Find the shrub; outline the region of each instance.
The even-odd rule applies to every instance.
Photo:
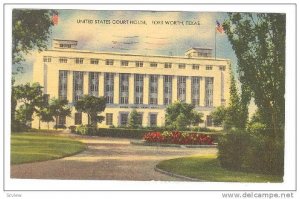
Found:
[[[245,158],[245,170],[249,171],[262,173],[267,174],[271,174],[282,175],[284,171],[284,146],[283,142],[276,140],[275,141],[272,137],[260,136],[252,136],[251,142],[246,154],[247,158],[246,160]]]
[[[212,129],[205,127],[192,127],[191,129],[192,131],[201,132],[218,132],[218,130]]]
[[[266,132],[264,128],[259,128],[263,131],[260,134],[260,130],[252,131],[257,128],[252,128],[251,134],[248,132],[231,132],[219,138],[218,148],[219,150],[218,158],[222,167],[233,170],[243,170],[243,171],[260,173],[282,175],[284,170],[284,145],[283,140],[276,140],[271,136],[266,136],[265,134]]]
[[[87,131],[87,126],[85,125],[79,125],[81,126],[77,126],[76,129],[76,133],[82,135],[87,135],[88,129]]]
[[[52,128],[57,129],[66,129],[66,126],[62,124],[57,124],[59,125],[54,125],[54,127]]]
[[[226,134],[219,138],[218,147],[218,158],[222,167],[233,170],[241,170],[245,159],[250,140],[250,135],[244,132],[233,131],[227,134]]]
[[[95,135],[97,133],[97,129],[95,127],[87,125],[81,125],[77,127],[76,128],[76,133],[82,135]]]
[[[69,126],[69,128],[71,132],[72,133],[76,133],[76,129],[77,127],[73,125],[74,126]]]
[[[142,129],[137,129],[119,128],[98,128],[92,135],[96,136],[107,137],[113,137],[126,138],[139,139],[143,138],[143,135],[148,132],[150,131]]]
[[[266,125],[262,123],[258,122],[252,122],[254,123],[249,123],[247,127],[247,130],[250,134],[258,136],[261,135],[265,135],[266,133]]]
[[[11,128],[12,132],[25,132],[29,130],[31,128],[25,124],[24,123],[17,120],[14,120],[11,125]]]

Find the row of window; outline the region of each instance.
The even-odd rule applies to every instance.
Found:
[[[119,119],[118,124],[121,126],[128,126],[129,117],[129,113],[125,112],[127,113],[120,113],[119,115]],[[157,114],[155,113],[150,113],[149,118],[148,117],[149,122],[148,124],[152,127],[156,127],[157,125]],[[109,126],[112,126],[114,122],[113,119],[113,113],[106,113],[105,118],[105,124]],[[82,114],[81,112],[77,112],[74,116],[75,116],[74,123],[76,125],[81,125],[82,123]],[[209,126],[213,126],[213,120],[211,116],[209,115],[207,115],[206,120],[206,125]],[[63,117],[59,117],[58,124],[61,125],[65,125],[66,123],[66,118],[64,115]],[[143,117],[143,113],[138,113],[139,118],[136,120],[138,121],[140,126],[142,126]]]
[[[128,124],[129,113],[120,113],[119,118],[120,116],[118,124],[121,126],[127,126]],[[151,127],[153,127],[157,126],[157,114],[151,113],[149,116],[149,123]],[[105,118],[106,125],[110,126],[113,125],[113,113],[106,113]],[[75,117],[74,124],[77,125],[81,125],[82,123],[82,114],[81,112],[77,112],[76,114],[75,112]],[[137,122],[139,122],[139,125],[142,126],[143,116],[143,114],[142,113],[138,113],[139,119],[138,117]],[[59,124],[65,124],[65,117],[60,117],[59,122]]]
[[[129,104],[129,74],[121,73],[119,76],[119,104]],[[144,75],[140,74],[134,74],[134,104],[144,104]],[[104,95],[108,104],[114,104],[114,89],[116,85],[114,83],[114,77],[116,76],[112,73],[105,73],[104,78]],[[73,102],[78,101],[83,95],[83,72],[73,71]],[[154,105],[158,105],[158,75],[149,75],[149,92],[148,94],[149,104]],[[163,104],[166,105],[172,103],[173,95],[172,97],[173,76],[165,75],[163,77]],[[99,96],[99,73],[95,72],[89,72],[88,79],[88,95]],[[192,77],[191,82],[191,100],[193,105],[198,106],[200,105],[200,77]],[[178,76],[177,81],[177,100],[181,101],[186,102],[187,89],[186,90],[187,85],[186,76]],[[205,102],[205,106],[213,106],[213,77],[205,77],[205,96],[204,100]],[[59,97],[62,99],[67,99],[67,93],[68,71],[59,71]]]
[[[111,59],[106,59],[105,61],[105,65],[114,65],[115,60]],[[59,57],[59,63],[68,63],[68,58],[64,57]],[[97,65],[99,64],[99,59],[95,59],[93,58],[91,59],[90,60],[90,64]],[[83,62],[84,58],[75,58],[75,64],[83,64]],[[144,62],[140,61],[136,61],[135,64],[136,67],[144,67]],[[164,68],[172,68],[172,67],[174,64],[167,62],[165,63],[164,64]],[[121,60],[121,66],[127,66],[129,65],[129,61],[125,60]],[[200,69],[200,65],[198,64],[192,64],[192,69],[194,70],[198,70]],[[178,64],[178,69],[185,69],[187,64],[181,63]],[[150,67],[156,68],[158,65],[158,63],[156,62],[150,62]],[[51,57],[47,56],[44,57],[44,62],[51,62]],[[214,66],[210,65],[206,65],[206,70],[212,70]],[[226,70],[226,66],[221,65],[219,68],[220,70],[224,71]]]

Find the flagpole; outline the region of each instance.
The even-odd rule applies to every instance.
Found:
[[[216,31],[217,33],[216,28],[214,28],[215,36],[215,61],[216,59],[216,49],[217,51],[216,46]]]

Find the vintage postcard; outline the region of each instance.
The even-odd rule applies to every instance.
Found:
[[[88,9],[56,7],[47,8],[14,7],[10,9],[11,31],[11,57],[5,57],[12,62],[11,79],[11,103],[9,132],[10,138],[10,180],[55,180],[59,183],[63,180],[87,181],[97,183],[123,183],[127,182],[142,183],[184,183],[183,190],[187,184],[226,183],[235,183],[242,187],[247,182],[257,188],[261,185],[272,186],[282,186],[291,181],[290,174],[286,173],[285,154],[290,150],[286,144],[286,101],[287,61],[287,15],[285,10],[269,12],[259,11],[240,12],[187,10],[135,9]]]

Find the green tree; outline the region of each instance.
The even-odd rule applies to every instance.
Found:
[[[221,106],[217,107],[213,112],[212,110],[211,115],[213,119],[214,125],[219,126],[223,125],[224,122],[226,117],[226,112],[227,110],[225,106]]]
[[[49,122],[53,122],[54,120],[53,116],[54,117],[53,113],[50,108],[50,106],[46,107],[45,107],[40,110],[39,115],[40,119],[42,122],[46,122],[48,125],[48,130],[49,128]]]
[[[53,24],[51,16],[52,16],[52,10],[40,10],[18,9],[14,9],[12,13],[12,60],[13,64],[18,64],[24,60],[24,55],[28,54],[31,50],[36,49],[40,51],[47,48],[47,42],[50,37],[51,32],[50,28]]]
[[[169,105],[166,109],[166,126],[171,128],[173,129],[182,130],[186,128],[191,125],[195,125],[200,123],[202,121],[201,116],[202,118],[203,114],[199,113],[194,110],[194,106],[192,104],[188,104],[183,102],[176,102],[174,103]]]
[[[248,90],[242,88],[241,90],[242,94],[239,94],[238,90],[237,89],[236,82],[232,74],[231,76],[230,89],[230,93],[229,106],[226,108],[225,115],[224,125],[225,129],[237,128],[238,129],[245,129],[246,127],[247,122],[248,118],[248,107],[250,100],[250,98],[244,99],[249,96],[245,94]]]
[[[204,122],[204,120],[202,119],[204,115],[203,113],[199,112],[193,111],[194,117],[191,123],[193,126],[198,126],[199,124]]]
[[[68,101],[69,100],[59,99],[52,98],[49,105],[49,109],[50,113],[48,114],[52,114],[55,118],[55,123],[56,123],[55,127],[57,130],[58,126],[58,118],[61,117],[66,117],[71,115],[71,110],[69,106],[68,105]]]
[[[12,122],[12,129],[14,129],[14,124],[17,120],[22,123],[25,124],[29,124],[33,119],[33,114],[38,112],[39,108],[42,106],[43,102],[43,96],[42,87],[37,83],[33,83],[31,86],[30,83],[26,83],[28,84],[22,85],[12,86],[12,105],[11,109],[12,113],[11,112]],[[16,110],[18,106],[19,106],[18,110]]]
[[[224,129],[229,130],[233,128],[237,128],[238,129],[243,130],[247,127],[246,126],[248,119],[248,107],[250,100],[250,96],[247,89],[246,88],[242,88],[241,94],[238,92],[235,79],[234,78],[232,74],[231,76],[230,91],[230,96],[229,103],[228,107],[222,106],[216,108],[211,114],[212,117],[215,125],[223,125]]]
[[[229,135],[245,137],[248,145],[243,153],[238,155],[243,158],[240,166],[247,170],[283,175],[284,171],[284,133],[285,101],[284,97],[285,89],[285,25],[286,23],[285,14],[263,13],[228,13],[229,18],[223,25],[225,31],[236,55],[238,63],[237,69],[242,91],[240,100],[243,104],[252,96],[260,114],[248,124],[247,133],[232,133],[225,137],[229,138]],[[232,153],[225,150],[226,140],[219,148],[219,158],[222,164],[222,157],[234,157]],[[237,139],[234,143],[235,146],[241,143],[241,139]],[[227,162],[228,158],[223,159]]]
[[[130,114],[129,117],[129,127],[136,128],[140,127],[142,123],[142,118],[141,118],[139,113],[135,110],[137,109],[133,109]]]
[[[16,121],[18,121],[18,123],[22,124],[28,127],[30,127],[30,123],[32,120],[32,116],[34,112],[34,110],[31,105],[28,105],[22,104],[16,111],[15,117],[16,115]]]
[[[262,118],[270,131],[270,135],[275,139],[283,137],[284,122],[285,114],[285,101],[284,97],[285,89],[285,46],[286,18],[284,14],[278,14],[270,13],[266,14],[262,13],[228,13],[229,18],[223,25],[225,31],[236,55],[238,63],[238,71],[241,84],[247,87],[251,92],[258,108],[261,112]]]
[[[97,123],[101,123],[104,119],[104,117],[102,116],[98,116],[98,114],[99,114],[105,110],[106,106],[106,101],[104,97],[98,97],[86,95],[83,96],[83,97],[76,102],[75,106],[76,110],[82,112],[87,113],[88,117],[88,123],[93,127],[97,127]]]
[[[15,114],[16,116],[17,99],[15,85],[15,80],[16,79],[12,78],[12,87],[11,92],[12,90],[11,95],[11,126],[14,131],[15,129],[15,127],[14,127],[16,124],[16,119]]]

